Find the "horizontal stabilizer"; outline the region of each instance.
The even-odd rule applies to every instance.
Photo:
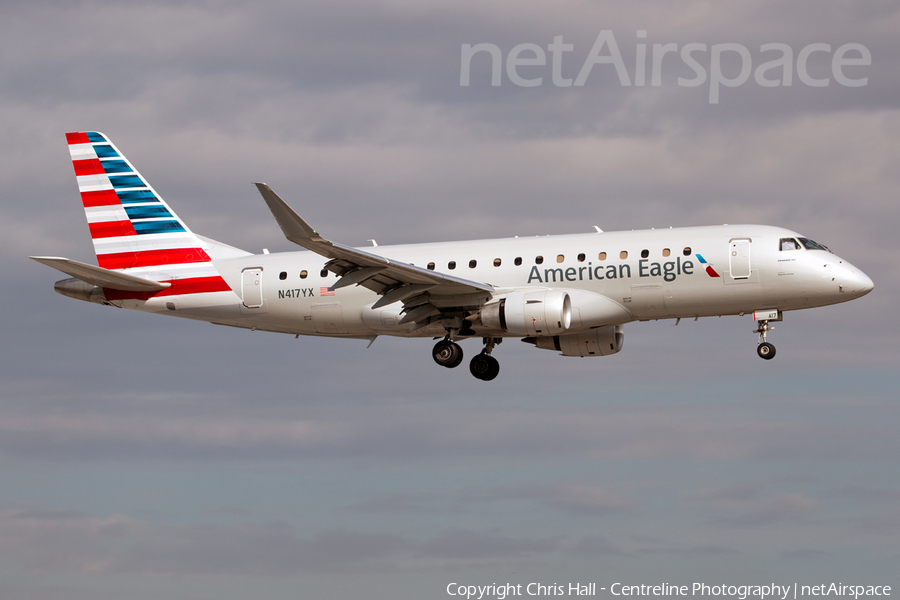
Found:
[[[31,259],[88,283],[102,288],[136,292],[151,292],[160,291],[171,286],[171,283],[162,283],[142,278],[60,257],[38,257],[32,256]]]

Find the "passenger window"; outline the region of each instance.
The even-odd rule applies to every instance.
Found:
[[[306,270],[302,270],[299,275],[301,279],[303,279],[307,278],[308,275],[308,271]]]
[[[607,253],[605,252],[600,252],[598,255],[598,259],[601,261],[605,261],[607,257]]]
[[[433,271],[435,268],[435,263],[433,262],[429,262],[427,265],[427,269]]]
[[[649,250],[647,249],[643,249],[641,252],[641,258],[648,258],[649,256]]]
[[[328,270],[326,269],[322,269],[320,273],[320,275],[322,278],[326,278],[328,274]]]
[[[626,259],[628,256],[628,252],[626,251],[621,251],[619,255],[620,257],[620,259]]]
[[[665,257],[669,257],[670,255],[670,249],[666,248],[664,248],[662,252],[662,256]]]
[[[686,256],[690,256],[692,252],[691,249],[691,247],[685,247],[683,250],[683,255]]]
[[[456,262],[454,261],[450,261],[448,264],[448,269],[450,270],[454,270],[456,267]]]
[[[535,264],[539,265],[543,263],[543,257],[541,256],[537,256],[535,259]]]
[[[586,256],[584,253],[580,253],[577,257],[578,262],[584,262],[586,258]]]
[[[280,280],[286,280],[287,278],[287,273],[285,272],[280,272],[279,277]]]
[[[502,262],[500,258],[495,258],[493,261],[493,265],[494,267],[498,267],[501,266],[501,262]]]
[[[797,250],[801,249],[800,243],[796,239],[792,238],[781,238],[780,243],[780,251],[786,251]]]
[[[469,268],[475,268],[477,265],[477,261],[473,259],[469,261]]]
[[[559,263],[563,263],[565,259],[564,255],[560,254],[561,255],[558,255],[556,260],[558,264]]]
[[[522,262],[522,258],[520,257],[516,257],[514,261],[514,264],[517,266],[521,266]]]

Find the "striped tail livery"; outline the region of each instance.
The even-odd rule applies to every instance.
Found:
[[[232,290],[218,272],[204,247],[211,244],[202,242],[174,212],[131,163],[104,134],[97,132],[73,132],[66,136],[81,198],[99,268],[66,259],[51,257],[33,257],[38,261],[74,276],[76,280],[59,282],[56,290],[65,294],[106,304],[169,297],[226,292],[233,296]]]

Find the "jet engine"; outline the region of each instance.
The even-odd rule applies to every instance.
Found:
[[[572,308],[570,296],[565,290],[536,290],[510,294],[499,301],[485,306],[481,312],[481,321],[485,326],[505,331],[514,335],[531,336],[545,336],[559,334],[569,329],[572,317]]]
[[[541,337],[569,332],[593,330],[630,321],[632,317],[624,307],[610,298],[584,290],[568,289],[516,291],[483,308],[479,315],[482,325],[516,335]]]
[[[624,344],[624,329],[622,325],[614,326],[585,332],[541,337],[526,337],[522,341],[534,344],[539,348],[560,351],[563,356],[585,357],[590,356],[602,356],[614,354],[620,351]]]

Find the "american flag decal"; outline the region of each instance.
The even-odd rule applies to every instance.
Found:
[[[334,290],[329,287],[320,287],[320,296],[334,296],[335,294]]]

